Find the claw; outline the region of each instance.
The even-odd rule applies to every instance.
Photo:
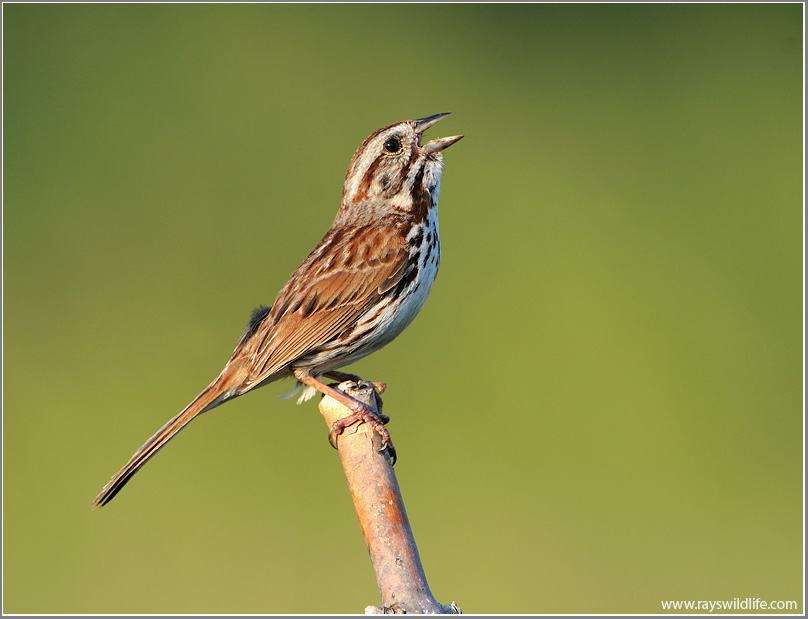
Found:
[[[338,420],[332,424],[329,433],[329,443],[337,450],[337,437],[342,434],[345,428],[355,423],[361,419],[361,415],[355,414]]]
[[[339,428],[339,432],[333,425],[329,432],[328,439],[330,444],[334,449],[338,449],[337,440],[337,436],[342,433],[342,428]]]
[[[388,443],[386,447],[391,461],[391,466],[394,466],[397,460],[397,454],[395,449],[392,444],[393,443]],[[383,444],[380,451],[384,451],[385,447]]]

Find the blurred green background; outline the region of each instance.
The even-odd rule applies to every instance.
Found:
[[[720,600],[741,597],[799,601],[803,611],[802,219],[802,5],[3,5],[4,23],[4,416],[4,611],[10,613],[353,613],[380,599],[340,466],[316,406],[277,399],[291,384],[276,384],[207,414],[179,436],[106,508],[92,513],[90,500],[142,442],[190,401],[222,368],[254,307],[270,301],[334,219],[349,158],[367,134],[394,121],[452,111],[429,135],[465,134],[467,138],[446,153],[441,197],[442,267],[430,299],[420,317],[394,344],[351,368],[367,378],[388,381],[385,408],[400,458],[396,471],[435,598],[474,613],[656,613],[662,600]]]

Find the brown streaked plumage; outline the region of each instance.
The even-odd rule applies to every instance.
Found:
[[[382,443],[395,461],[395,451],[384,424],[387,418],[373,414],[366,406],[322,382],[323,377],[343,380],[355,377],[336,370],[374,352],[394,339],[411,322],[424,303],[438,269],[440,249],[437,221],[437,207],[443,150],[464,136],[443,137],[421,145],[421,133],[448,114],[440,114],[413,121],[405,121],[384,127],[367,138],[353,156],[345,180],[341,205],[331,229],[292,275],[270,308],[263,307],[256,309],[228,362],[218,377],[183,410],[149,439],[103,489],[93,502],[94,507],[104,506],[159,449],[196,416],[251,390],[285,377],[294,377],[304,388],[301,401],[319,391],[335,398],[350,409],[354,415],[332,426],[329,437],[333,445],[343,428],[358,421],[370,423],[382,437]]]

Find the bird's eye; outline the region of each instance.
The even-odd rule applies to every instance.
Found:
[[[384,143],[383,147],[386,152],[391,153],[395,153],[401,150],[401,143],[398,138],[390,138]]]

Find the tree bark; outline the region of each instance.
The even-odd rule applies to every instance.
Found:
[[[346,428],[337,438],[337,447],[374,570],[381,595],[382,607],[368,606],[365,614],[392,613],[441,614],[461,612],[455,603],[446,606],[439,604],[430,593],[395,475],[386,449],[380,453],[381,437],[367,423],[357,423]],[[336,386],[339,390],[369,406],[374,412],[378,413],[372,383],[345,381]],[[324,397],[320,404],[320,410],[329,426],[339,419],[349,416],[350,411],[330,397]]]

